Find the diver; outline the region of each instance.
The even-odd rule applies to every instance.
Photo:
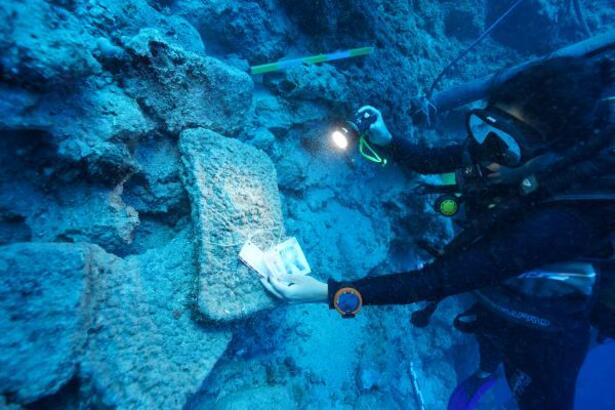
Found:
[[[576,378],[590,345],[590,322],[603,261],[612,256],[611,237],[615,223],[614,130],[615,124],[609,89],[614,84],[614,63],[607,59],[591,63],[582,58],[558,57],[536,63],[491,90],[485,108],[471,110],[467,115],[467,138],[464,142],[442,147],[426,147],[403,138],[392,138],[378,109],[365,105],[358,112],[378,116],[369,129],[370,142],[388,148],[395,161],[421,174],[456,173],[456,185],[445,193],[463,205],[463,211],[456,216],[463,227],[448,245],[431,253],[434,259],[421,268],[409,272],[367,277],[356,281],[323,283],[309,276],[270,277],[264,286],[275,295],[291,303],[324,302],[345,317],[354,317],[364,305],[406,304],[428,301],[432,313],[441,298],[470,291],[476,295],[476,304],[454,320],[458,329],[476,334],[481,354],[480,369],[457,388],[449,403],[449,408],[465,409],[478,387],[492,378],[498,366],[503,365],[507,381],[520,409],[573,409]],[[424,192],[437,193],[443,188],[425,185]],[[612,325],[615,317],[606,316]]]

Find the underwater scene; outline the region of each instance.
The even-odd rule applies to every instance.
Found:
[[[262,410],[615,410],[615,0],[0,0],[0,410]]]

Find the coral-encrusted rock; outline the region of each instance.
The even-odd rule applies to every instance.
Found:
[[[202,1],[186,0],[175,0],[170,5],[173,12],[185,18],[198,30],[202,37],[207,50],[212,53],[221,49],[231,50],[235,53],[255,64],[265,63],[281,56],[288,48],[289,40],[293,38],[292,32],[293,28],[282,15],[279,10],[279,5],[271,1],[232,1],[220,0],[208,1],[205,7]]]
[[[44,192],[49,188],[56,187],[59,183],[41,179],[40,185],[36,185],[24,178],[23,167],[27,166],[28,162],[18,161],[11,166],[5,167],[10,160],[0,153],[0,160],[4,159],[0,181],[0,209],[10,217],[9,221],[21,222],[26,230],[26,238],[39,242],[91,242],[99,245],[109,252],[123,255],[125,247],[133,241],[133,232],[140,222],[138,212],[132,207],[125,204],[122,198],[123,185],[119,184],[113,189],[104,187],[80,184],[63,186],[62,194]],[[0,148],[9,147],[8,152],[14,154],[15,147],[1,141]]]
[[[187,21],[179,16],[160,12],[162,8],[170,5],[168,1],[134,0],[123,0],[121,1],[90,1],[85,4],[87,18],[93,26],[107,28],[114,36],[118,31],[124,35],[131,36],[136,35],[143,27],[156,27],[165,40],[178,46],[185,50],[199,54],[204,54],[204,46],[198,31]],[[207,9],[207,6],[199,2],[196,5],[202,9]],[[158,2],[157,9],[151,6]]]
[[[99,247],[87,244],[25,243],[0,247],[0,395],[6,394],[19,404],[26,404],[56,392],[73,377],[79,376],[84,391],[98,404],[125,409],[141,408],[154,409],[181,409],[191,395],[195,393],[225,350],[231,336],[229,331],[201,325],[192,320],[190,298],[195,274],[194,247],[190,235],[185,231],[164,247],[149,251],[142,255],[122,259],[106,253]]]
[[[192,320],[190,309],[192,305],[190,298],[195,275],[194,248],[191,235],[184,232],[164,247],[148,251],[142,255],[123,260],[115,258],[107,259],[100,267],[101,271],[91,278],[90,287],[91,318],[87,350],[81,366],[85,378],[91,381],[91,386],[105,405],[116,406],[120,409],[182,409],[190,396],[196,392],[226,348],[231,336],[230,331],[204,327]]]
[[[43,94],[37,94],[13,87],[0,86],[0,93],[5,97],[0,104],[0,127],[15,130],[40,130],[47,134],[47,139],[57,147],[58,156],[74,163],[84,163],[92,176],[104,180],[118,181],[125,174],[134,170],[136,166],[126,145],[153,130],[154,124],[144,116],[137,102],[126,95],[119,87],[112,85],[97,87],[90,85],[70,92],[54,91]]]
[[[175,141],[158,137],[145,141],[135,148],[134,157],[139,167],[139,172],[131,177],[125,184],[124,197],[126,202],[131,204],[138,212],[157,213],[167,213],[176,211],[187,203],[187,198],[179,174],[180,162],[179,155]]]
[[[337,71],[334,66],[328,64],[324,64],[320,66],[312,65],[305,65],[284,71],[280,77],[268,77],[264,80],[268,85],[275,89],[277,93],[282,96],[301,100],[324,101],[328,102],[339,103],[348,99],[348,86],[346,78]]]
[[[86,89],[77,95],[72,95],[70,101],[59,115],[54,105],[63,97],[54,96],[41,104],[47,119],[53,126],[50,131],[59,142],[58,152],[61,156],[73,161],[84,161],[92,175],[105,179],[114,179],[131,171],[135,168],[127,146],[154,129],[153,123],[145,117],[136,101],[128,97],[118,86],[109,85],[98,89]],[[43,101],[48,97],[44,96]]]
[[[191,201],[192,215],[198,246],[199,274],[198,307],[207,318],[222,321],[243,318],[256,311],[274,306],[274,302],[265,292],[256,275],[239,261],[238,252],[247,240],[251,240],[263,250],[284,239],[284,230],[275,169],[266,154],[248,145],[204,129],[185,130],[180,137],[180,149],[184,166],[183,180]]]
[[[75,374],[86,337],[83,313],[90,263],[90,254],[87,246],[68,244],[14,244],[0,247],[0,395],[9,393],[13,396],[12,400],[22,403],[28,403],[55,392]]]
[[[14,83],[23,84],[33,87],[47,89],[63,84],[76,82],[101,69],[91,54],[89,46],[94,43],[77,17],[60,7],[56,7],[43,0],[30,0],[26,2],[3,2],[0,6],[0,17],[2,21],[2,28],[0,34],[0,77],[10,80]]]
[[[251,104],[253,82],[247,74],[214,58],[199,56],[168,44],[155,29],[142,29],[139,34],[129,39],[125,39],[125,47],[133,61],[134,71],[125,84],[128,93],[140,102],[142,107],[165,125],[170,132],[177,133],[187,128],[206,127],[217,131],[234,133],[242,127]]]
[[[39,206],[32,210],[27,220],[31,230],[33,240],[44,242],[58,240],[68,240],[72,242],[94,242],[110,252],[123,255],[122,248],[131,243],[133,238],[133,232],[139,223],[139,217],[137,211],[123,202],[122,197],[123,186],[119,184],[114,190],[90,189],[80,186],[75,189],[67,187],[64,194],[54,199],[49,198]]]

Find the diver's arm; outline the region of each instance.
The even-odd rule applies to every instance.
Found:
[[[416,172],[423,174],[433,174],[453,172],[463,166],[463,161],[464,145],[460,143],[439,147],[427,147],[426,145],[413,143],[406,138],[393,138],[390,149],[393,160],[400,165],[406,166]]]
[[[595,228],[571,211],[561,208],[552,208],[537,211],[504,231],[499,231],[476,242],[464,250],[450,254],[418,270],[404,273],[364,278],[356,281],[341,283],[331,280],[327,283],[330,307],[336,291],[343,287],[353,287],[361,293],[364,305],[404,304],[436,299],[497,284],[506,279],[545,265],[571,259],[585,255],[598,235]]]
[[[364,114],[369,113],[376,120],[369,126],[368,133],[369,141],[380,146],[388,146],[389,153],[396,163],[409,168],[416,172],[423,174],[435,174],[452,172],[463,166],[463,161],[464,145],[460,143],[436,148],[414,143],[407,138],[392,137],[383,119],[382,114],[379,110],[371,106],[363,106],[357,112],[356,116],[359,117]]]

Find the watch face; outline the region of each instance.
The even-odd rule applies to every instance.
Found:
[[[354,312],[358,309],[360,305],[360,301],[357,295],[350,293],[343,293],[338,297],[337,304],[338,308],[342,311],[346,313],[350,313]]]

